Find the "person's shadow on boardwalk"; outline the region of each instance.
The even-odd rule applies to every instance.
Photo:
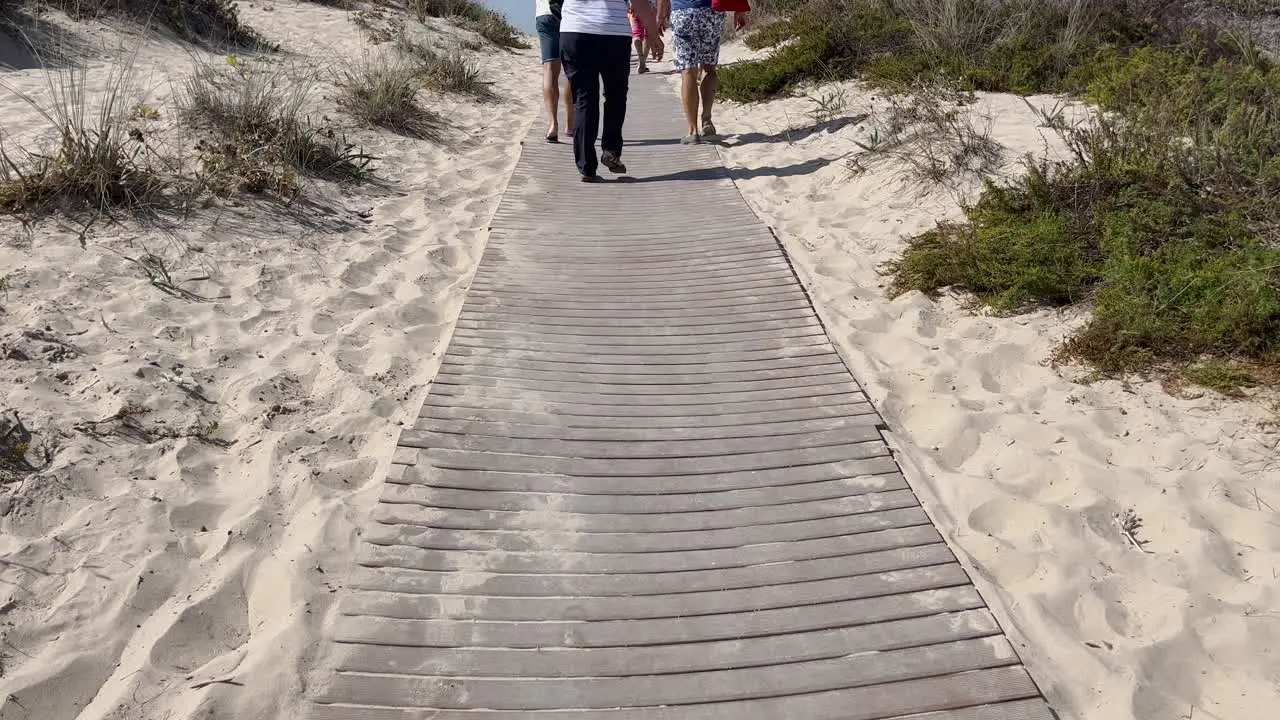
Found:
[[[841,159],[845,156],[830,158],[817,158],[807,161],[781,167],[767,166],[752,168],[730,168],[720,165],[678,171],[666,174],[640,177],[626,176],[619,177],[615,182],[626,183],[647,183],[677,181],[710,181],[728,179],[736,181],[764,177],[791,177],[809,175]]]

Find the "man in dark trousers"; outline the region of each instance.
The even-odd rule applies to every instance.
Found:
[[[598,182],[598,163],[615,173],[625,173],[626,169],[621,160],[623,143],[622,130],[625,119],[632,38],[632,30],[628,16],[629,0],[562,0],[560,38],[562,64],[571,88],[575,110],[575,123],[573,127],[575,161],[584,182]],[[649,43],[657,56],[661,56],[663,44],[654,8],[648,2],[637,2],[630,10],[645,28]],[[600,95],[602,86],[604,95],[603,134],[600,133]],[[598,134],[602,150],[598,162],[595,147]]]

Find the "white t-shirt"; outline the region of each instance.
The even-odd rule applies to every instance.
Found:
[[[550,0],[535,0],[535,17],[538,17],[552,14],[550,7]]]
[[[560,32],[569,32],[600,35],[631,36],[631,25],[627,16],[628,0],[563,0]]]

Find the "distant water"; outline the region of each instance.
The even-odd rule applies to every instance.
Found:
[[[483,4],[492,9],[505,15],[512,24],[530,34],[535,34],[534,18],[535,6],[535,0],[480,0]]]

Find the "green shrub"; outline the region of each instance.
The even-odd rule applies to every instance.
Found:
[[[969,290],[1001,310],[1093,300],[1093,318],[1063,349],[1105,371],[1133,370],[1166,361],[1185,362],[1200,356],[1245,358],[1259,362],[1280,361],[1280,233],[1274,219],[1280,216],[1280,73],[1269,63],[1227,59],[1180,45],[1171,49],[1143,48],[1125,56],[1106,50],[1090,69],[1089,93],[1109,115],[1068,135],[1076,160],[1063,164],[1038,166],[1016,183],[989,187],[967,213],[969,224],[944,228],[914,239],[895,269],[894,289],[933,292],[951,285]]]
[[[927,80],[942,80],[966,89],[1025,93],[1069,91],[1071,70],[1088,61],[1101,48],[1110,46],[1131,47],[1184,31],[1172,0],[1024,0],[1020,2],[998,2],[994,0],[811,0],[787,11],[787,19],[764,24],[746,42],[755,48],[772,47],[791,39],[807,48],[802,59],[785,46],[763,59],[722,68],[720,90],[730,100],[752,101],[775,95],[807,80],[861,77],[895,90]]]
[[[1260,382],[1253,374],[1232,363],[1213,359],[1192,364],[1183,369],[1183,377],[1192,383],[1215,390],[1230,397],[1240,397],[1244,395],[1243,389],[1257,386]]]

